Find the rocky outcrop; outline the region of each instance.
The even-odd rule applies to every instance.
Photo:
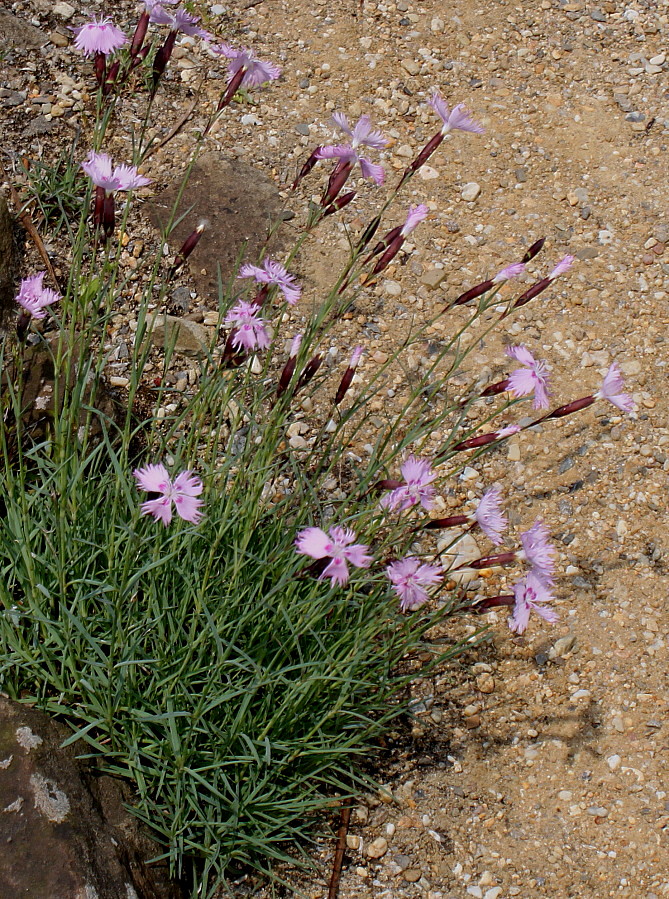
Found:
[[[160,849],[143,834],[137,822],[122,807],[127,799],[120,784],[110,778],[92,778],[93,772],[76,759],[74,748],[60,748],[68,733],[43,714],[0,696],[0,897],[30,899],[169,899],[180,899],[180,891],[169,880],[165,869],[144,866],[142,861],[161,853]]]

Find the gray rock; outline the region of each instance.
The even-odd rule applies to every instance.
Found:
[[[218,267],[220,266],[222,284],[226,284],[234,273],[236,261],[242,253],[247,260],[255,263],[263,250],[270,229],[281,217],[281,201],[275,184],[257,169],[237,160],[222,158],[217,154],[211,153],[201,157],[194,167],[188,184],[178,207],[177,218],[185,213],[185,217],[168,236],[175,253],[201,218],[209,219],[210,224],[189,260],[190,274],[200,295],[214,298],[218,297]],[[180,185],[176,183],[146,204],[153,225],[163,230],[169,221]],[[275,231],[267,252],[275,251],[281,245]]]
[[[147,324],[147,331],[154,346],[161,347],[173,345],[176,353],[189,356],[204,357],[211,340],[210,330],[203,325],[185,318],[169,315],[158,314],[152,317]]]
[[[479,184],[475,182],[471,182],[464,185],[461,192],[462,199],[468,202],[471,202],[477,199],[481,192],[481,188]]]
[[[94,797],[86,782],[87,770],[75,757],[75,749],[60,747],[70,731],[59,729],[48,717],[26,706],[15,703],[0,695],[0,841],[3,847],[0,857],[0,896],[8,897],[95,897],[103,899],[176,899],[180,894],[168,881],[165,868],[145,869],[140,863],[139,856],[149,858],[160,849],[140,832],[138,825],[123,808],[123,802],[129,798],[111,778],[103,778],[105,788]],[[105,820],[105,808],[115,820]]]
[[[49,39],[47,35],[38,28],[30,24],[24,20],[4,10],[0,10],[0,46],[5,47],[9,46],[21,49],[35,49],[41,47],[47,43]]]

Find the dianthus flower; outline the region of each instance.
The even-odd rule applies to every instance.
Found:
[[[372,129],[370,117],[366,115],[361,116],[356,124],[351,128],[347,116],[341,113],[334,113],[332,118],[337,127],[351,138],[351,143],[320,147],[316,150],[314,155],[316,159],[339,159],[340,163],[359,164],[363,177],[370,178],[378,185],[384,184],[385,172],[382,166],[371,162],[357,152],[359,147],[368,147],[374,149],[381,149],[387,145],[388,141],[380,131]]]
[[[332,586],[342,586],[346,584],[349,578],[348,562],[355,567],[368,568],[372,561],[372,557],[367,553],[368,547],[362,544],[355,544],[356,535],[353,530],[338,525],[329,529],[328,533],[317,527],[306,528],[298,534],[295,543],[297,552],[318,560],[330,558],[331,560],[321,573],[319,579],[330,578]]]
[[[123,191],[128,191],[150,184],[150,179],[138,174],[137,168],[130,165],[119,165],[112,168],[112,160],[108,154],[90,151],[87,160],[80,164],[95,186],[110,192]]]
[[[47,315],[43,309],[62,298],[57,291],[43,287],[43,280],[46,273],[42,271],[21,281],[19,292],[15,298],[17,303],[31,316],[36,319],[43,319]],[[29,320],[26,319],[26,327]]]
[[[203,487],[202,481],[189,470],[182,471],[172,482],[165,466],[161,464],[150,464],[144,468],[136,469],[133,473],[139,489],[147,492],[161,494],[158,498],[147,500],[141,506],[141,515],[151,514],[156,521],[160,520],[167,527],[172,519],[172,505],[183,520],[196,524],[200,521],[202,514],[198,509],[203,505],[203,501],[197,498],[202,493]]]
[[[554,557],[555,551],[549,540],[549,530],[541,520],[537,520],[529,530],[519,535],[523,549],[517,554],[518,558],[527,560],[536,576],[545,584],[552,584],[555,567]]]
[[[260,60],[251,49],[243,48],[236,49],[225,43],[211,46],[212,51],[227,58],[230,62],[228,68],[229,80],[232,82],[238,74],[243,71],[243,76],[237,82],[237,87],[255,87],[270,81],[277,80],[282,72],[278,65]]]
[[[484,130],[482,126],[473,119],[462,103],[458,104],[450,111],[448,107],[437,90],[434,90],[430,100],[430,104],[442,120],[443,124],[441,134],[445,136],[452,130],[459,130],[479,134],[483,134]]]
[[[554,598],[548,585],[531,571],[520,581],[513,586],[514,602],[512,613],[508,620],[511,631],[521,635],[526,629],[531,612],[535,612],[547,621],[553,623],[558,619],[557,613],[552,608],[547,608],[545,604],[551,602]]]
[[[533,409],[548,408],[549,404],[548,380],[549,382],[548,368],[545,362],[535,360],[531,352],[522,345],[507,348],[506,353],[525,367],[513,371],[508,378],[508,389],[513,396],[518,397],[534,394]]]
[[[173,11],[165,9],[162,2],[159,3],[150,3],[150,10],[147,4],[147,8],[150,13],[150,21],[156,24],[169,26],[170,30],[176,32],[180,32],[186,35],[200,38],[207,41],[211,40],[213,36],[198,25],[200,18],[191,14],[181,7]]]
[[[498,544],[502,542],[501,535],[508,525],[508,520],[501,510],[501,489],[497,486],[493,486],[484,493],[473,516],[481,529],[493,543]]]
[[[271,343],[271,338],[266,326],[267,322],[258,315],[258,309],[254,304],[239,300],[235,306],[231,308],[226,317],[225,322],[236,326],[231,338],[232,345],[236,348],[250,350],[268,348]]]
[[[74,46],[87,56],[99,53],[106,56],[128,43],[128,38],[123,31],[115,26],[109,16],[99,20],[95,19],[77,28],[73,29],[76,35]]]
[[[435,490],[431,483],[438,475],[432,471],[430,460],[418,458],[411,454],[401,466],[400,470],[405,482],[381,498],[380,505],[384,508],[402,511],[417,503],[421,504],[426,510],[430,510],[434,505],[433,498]]]
[[[403,559],[392,562],[386,567],[386,573],[393,586],[393,589],[400,599],[400,610],[405,611],[413,611],[425,603],[429,598],[425,587],[437,585],[443,578],[441,565],[422,563],[417,557],[408,556]]]
[[[505,267],[496,274],[492,280],[493,283],[500,283],[517,277],[523,273],[526,268],[526,264],[522,262],[517,263],[512,263]]]
[[[626,412],[630,412],[634,410],[635,404],[631,396],[627,393],[621,392],[624,386],[623,379],[616,362],[611,364],[599,390],[594,396],[598,399],[606,399],[622,411]]]
[[[238,278],[243,279],[253,277],[256,282],[272,286],[277,286],[283,294],[287,303],[294,306],[301,296],[301,288],[295,284],[295,276],[288,273],[284,266],[273,260],[266,258],[260,267],[250,264],[245,264],[240,267]]]

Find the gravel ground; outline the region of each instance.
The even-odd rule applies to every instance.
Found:
[[[479,346],[463,376],[473,380],[486,367],[501,376],[504,343],[524,343],[551,365],[556,403],[596,390],[610,362],[618,360],[639,408],[629,417],[598,408],[524,434],[457,483],[449,506],[497,481],[504,487],[513,525],[523,527],[544,516],[560,550],[559,623],[550,628],[535,624],[519,639],[506,631],[502,614],[492,640],[432,682],[416,684],[416,724],[386,762],[387,791],[361,805],[353,815],[340,897],[367,897],[628,897],[669,897],[669,831],[667,655],[667,488],[669,425],[666,336],[669,275],[666,163],[669,123],[667,71],[668,0],[511,3],[504,0],[341,3],[266,0],[245,8],[241,3],[200,7],[208,28],[283,65],[282,81],[255,94],[257,106],[230,112],[209,145],[260,167],[283,192],[312,147],[328,138],[331,112],[368,113],[393,141],[383,156],[392,178],[435,131],[435,118],[425,101],[436,85],[450,103],[465,101],[487,128],[484,137],[457,134],[431,159],[404,199],[429,204],[431,220],[414,234],[407,264],[390,267],[379,285],[365,293],[336,336],[343,355],[357,341],[369,347],[366,369],[387,356],[410,317],[428,317],[443,302],[517,258],[539,236],[549,240],[531,270],[542,276],[567,251],[579,259],[571,272]],[[89,103],[90,69],[67,45],[68,27],[82,20],[72,6],[32,0],[7,7],[51,40],[41,48],[6,50],[0,57],[0,109],[13,150],[34,158],[66,146]],[[188,126],[147,167],[158,191],[184,166],[207,100],[218,96],[222,83],[211,58],[193,41],[182,41],[168,85],[159,95],[158,112],[164,134],[190,104],[204,74],[203,98]],[[310,296],[316,296],[344,251],[342,228],[333,221],[298,265]],[[139,222],[123,262],[132,271],[152,238],[148,223]],[[345,219],[354,230],[367,220],[379,193],[368,186]],[[332,846],[323,846],[318,860],[324,876],[300,885],[314,899],[323,895],[332,860]],[[111,150],[121,154],[134,118],[126,109]],[[134,20],[133,5],[115,1],[104,5],[124,25]],[[216,302],[194,294],[190,308],[206,321]],[[132,280],[118,331],[132,329]],[[429,336],[438,342],[461,317],[457,311]],[[426,361],[416,356],[407,367],[420,369]],[[121,357],[114,377],[124,378]]]

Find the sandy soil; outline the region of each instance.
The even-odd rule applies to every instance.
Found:
[[[669,897],[669,731],[667,683],[667,488],[669,425],[666,333],[669,322],[669,194],[666,177],[669,116],[666,50],[669,27],[668,0],[510,3],[505,0],[353,3],[262,0],[256,4],[197,5],[210,30],[283,66],[282,81],[256,93],[257,107],[233,111],[212,137],[212,146],[260,167],[283,191],[310,149],[331,136],[330,113],[369,114],[393,141],[383,155],[392,182],[436,127],[426,100],[437,86],[449,103],[465,102],[487,128],[484,137],[457,134],[446,142],[403,199],[430,205],[430,222],[415,233],[407,265],[394,265],[364,298],[339,335],[342,353],[358,341],[369,347],[368,366],[394,348],[394,339],[408,316],[427,316],[442,303],[520,256],[531,242],[546,234],[548,244],[531,269],[541,276],[566,252],[579,259],[573,270],[477,349],[466,373],[473,380],[485,366],[502,377],[504,343],[523,343],[551,365],[556,403],[596,390],[610,362],[619,362],[639,408],[629,417],[601,407],[522,435],[455,486],[454,502],[499,481],[514,525],[524,527],[543,516],[559,548],[558,625],[533,624],[522,638],[507,632],[503,616],[487,644],[429,683],[416,684],[416,722],[410,739],[388,754],[385,792],[361,805],[353,815],[340,897],[529,898],[533,897]],[[52,39],[41,49],[7,51],[0,61],[0,105],[17,150],[34,158],[70,140],[90,81],[89,67],[66,44],[67,26],[81,22],[80,13],[37,0],[9,7]],[[197,43],[181,42],[161,102],[164,132],[192,102],[195,88],[214,65]],[[308,289],[317,294],[341,249],[343,234],[333,223],[299,264]],[[191,123],[149,164],[156,189],[173,179],[203,122],[198,108]],[[334,847],[324,844],[318,858],[324,876],[300,884],[314,899],[324,895]],[[343,217],[358,228],[375,206],[380,192],[364,187],[358,204]],[[134,18],[132,3],[104,3],[126,27]],[[211,74],[203,86],[203,99],[217,97],[222,83]],[[462,198],[463,187],[474,182],[481,188],[474,202]],[[214,308],[207,297],[195,297],[191,308]],[[454,324],[448,321],[430,335],[438,341]],[[119,132],[117,150],[130,138]]]

